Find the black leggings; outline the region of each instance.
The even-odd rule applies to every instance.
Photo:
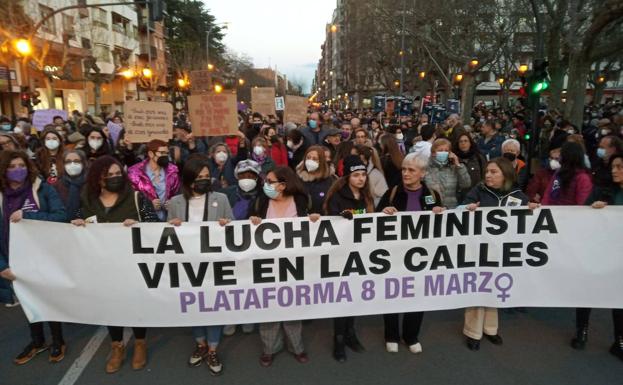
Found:
[[[38,322],[34,323],[29,324],[32,341],[33,341],[35,345],[39,346],[45,343],[44,326],[44,322]],[[52,337],[52,342],[63,346],[64,342],[62,330],[62,323],[58,322],[48,322]]]
[[[424,312],[411,312],[407,313],[404,313],[402,327],[402,337],[407,345],[411,345],[417,343],[419,334],[423,319]],[[400,333],[399,322],[400,314],[385,314],[384,317],[385,342],[400,342]]]
[[[615,338],[623,337],[623,309],[612,309],[612,314],[614,326],[614,332]],[[581,328],[588,327],[591,310],[590,308],[576,308],[576,324],[577,328]]]
[[[115,342],[121,342],[123,339],[123,327],[113,326],[108,326],[108,330],[112,341]],[[142,327],[135,327],[131,329],[133,329],[134,339],[144,339],[146,336],[146,328]]]

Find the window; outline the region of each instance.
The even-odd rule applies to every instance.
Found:
[[[97,61],[101,62],[110,63],[111,61],[110,49],[109,46],[105,45],[100,45],[98,44],[94,46],[93,52],[93,56],[96,57]]]
[[[109,27],[108,26],[108,20],[107,11],[99,8],[95,8],[92,10],[92,14],[93,24],[105,28]]]
[[[63,14],[62,17],[63,28],[63,32],[67,35],[68,39],[75,39],[74,19],[73,16]]]
[[[43,23],[42,28],[41,26],[42,31],[52,34],[56,34],[56,32],[55,17],[51,17]],[[39,4],[40,15],[42,19],[53,13],[53,12],[52,8]]]
[[[126,35],[130,35],[132,32],[129,19],[128,19],[124,17],[119,14],[112,12],[112,24],[113,30],[119,33]]]

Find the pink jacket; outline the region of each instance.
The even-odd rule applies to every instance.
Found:
[[[128,177],[134,189],[145,194],[148,199],[153,200],[158,198],[154,187],[150,179],[145,170],[148,165],[149,159],[145,160],[128,168]],[[165,186],[166,184],[166,200],[170,199],[178,193],[180,186],[180,180],[177,166],[170,162],[165,171],[166,175]]]
[[[557,172],[550,179],[541,202],[544,205],[584,205],[592,191],[593,187],[591,175],[586,171],[583,170],[576,173],[572,182],[567,191],[560,191],[557,195],[552,193],[554,189],[559,182],[557,179]]]

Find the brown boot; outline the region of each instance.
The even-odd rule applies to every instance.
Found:
[[[111,342],[111,350],[110,357],[108,360],[106,367],[106,373],[113,373],[117,372],[120,368],[125,358],[125,348],[122,341],[117,342]]]
[[[147,360],[147,352],[146,343],[145,339],[135,339],[134,351],[132,361],[132,368],[135,370],[139,370],[144,368],[146,364]]]

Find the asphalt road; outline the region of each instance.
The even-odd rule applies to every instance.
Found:
[[[342,365],[332,360],[332,323],[328,320],[316,320],[304,326],[304,340],[311,362],[299,365],[287,352],[279,353],[270,368],[261,367],[258,360],[261,350],[258,333],[244,335],[239,332],[234,337],[224,337],[219,350],[225,369],[221,377],[211,377],[205,365],[191,369],[186,363],[194,346],[190,328],[160,328],[148,330],[149,363],[143,371],[133,371],[127,361],[118,373],[110,375],[104,371],[110,340],[98,326],[66,324],[64,330],[68,348],[65,359],[57,364],[49,364],[46,352],[23,366],[14,365],[12,360],[29,341],[29,332],[21,308],[0,307],[0,385],[89,384],[252,384],[256,385],[305,384],[534,384],[623,385],[623,362],[608,353],[613,338],[610,311],[601,309],[593,312],[587,350],[575,351],[568,345],[574,330],[574,309],[528,309],[527,313],[501,313],[500,332],[504,339],[504,345],[496,347],[483,339],[480,352],[472,352],[466,348],[462,334],[462,310],[426,313],[420,338],[424,353],[413,356],[403,344],[397,354],[387,353],[384,348],[382,316],[359,317],[356,322],[360,337],[367,350],[362,355],[348,351],[348,361]],[[104,342],[93,350],[93,357],[89,359],[87,344],[97,342],[98,337]]]

